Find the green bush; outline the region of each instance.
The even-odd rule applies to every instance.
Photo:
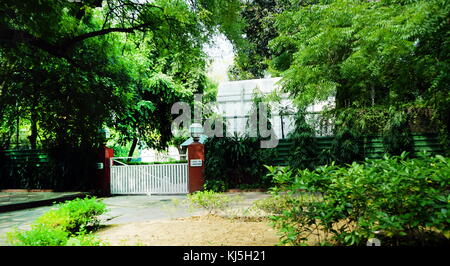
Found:
[[[15,230],[7,233],[7,242],[12,245],[17,246],[64,246],[69,238],[69,234],[68,232],[42,225],[36,225],[32,226],[32,230],[24,231]]]
[[[290,151],[292,155],[290,157],[288,162],[290,167],[293,169],[314,169],[319,163],[319,156],[320,152],[315,134],[315,130],[306,122],[306,114],[304,110],[300,110],[295,117],[295,126],[293,132],[290,133],[288,137],[292,141],[292,145]]]
[[[362,131],[360,127],[356,121],[357,117],[354,113],[347,111],[348,112],[343,112],[337,117],[335,133],[329,153],[332,157],[330,158],[340,164],[351,163],[355,161],[362,161],[364,157],[364,151],[362,147],[363,136]]]
[[[221,191],[230,188],[237,188],[241,185],[250,185],[262,188],[267,188],[271,186],[271,180],[266,178],[267,171],[263,164],[271,164],[275,158],[273,149],[260,149],[260,138],[242,137],[234,137],[225,137],[221,138],[217,137],[209,138],[205,144],[205,173],[206,189]]]
[[[105,244],[94,236],[90,234],[86,234],[80,233],[79,235],[72,237],[69,238],[65,244],[65,246],[101,246]]]
[[[218,193],[210,190],[206,190],[204,191],[200,191],[189,194],[187,200],[190,207],[202,208],[208,211],[208,214],[215,214],[228,208],[232,202],[239,199],[235,197],[231,197],[227,196],[222,193]]]
[[[275,225],[282,233],[281,244],[296,245],[306,244],[313,234],[320,244],[351,245],[365,245],[368,239],[376,237],[381,240],[382,245],[429,245],[449,243],[449,231],[450,219],[448,211],[450,204],[450,159],[440,156],[431,157],[425,154],[415,159],[408,159],[406,153],[393,158],[386,156],[382,159],[374,159],[341,167],[334,165],[323,166],[312,171],[304,170],[294,174],[288,169],[272,168],[270,170],[275,182],[279,184],[274,190],[275,194],[285,193],[290,196],[287,202],[290,207],[272,218]],[[305,202],[295,197],[300,190],[321,194],[322,199]]]
[[[260,210],[261,210],[268,214],[273,215],[278,215],[282,214],[285,210],[291,208],[291,197],[281,194],[279,195],[275,195],[267,198],[256,200],[253,204],[253,206]]]
[[[216,192],[225,192],[228,188],[228,186],[225,181],[221,180],[209,179],[205,181],[204,187],[206,190],[210,190]]]
[[[98,216],[106,212],[106,208],[105,204],[99,201],[95,197],[82,199],[78,198],[77,199],[60,204],[58,204],[56,209],[52,209],[44,214],[35,221],[39,224],[69,232],[73,234],[84,230],[88,228],[95,228],[99,223]]]
[[[407,113],[390,108],[388,112],[389,115],[389,119],[386,123],[385,127],[383,131],[383,143],[386,152],[392,155],[400,155],[403,151],[412,152],[414,143],[412,136],[411,130],[409,126],[408,117]]]
[[[34,225],[31,230],[23,231],[16,230],[7,233],[7,242],[14,246],[97,246],[102,245],[101,241],[100,241],[93,236],[88,234],[80,233],[76,235],[71,235],[69,232],[58,229],[52,228],[45,225]]]
[[[35,220],[31,226],[31,230],[17,230],[7,233],[7,242],[12,245],[25,246],[95,246],[103,244],[89,233],[99,225],[99,220],[98,216],[106,212],[106,208],[104,203],[99,201],[94,197],[91,198],[87,197],[84,199],[77,199],[56,205],[57,208],[47,212]]]

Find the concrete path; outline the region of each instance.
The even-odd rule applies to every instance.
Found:
[[[22,230],[28,230],[32,222],[47,211],[51,209],[51,206],[46,206],[42,207],[39,207],[19,210],[15,211],[7,212],[0,212],[0,245],[5,245],[5,241],[4,237],[7,232],[11,231],[15,228]]]
[[[187,204],[183,203],[188,197],[185,195],[171,195],[157,196],[133,195],[131,196],[118,196],[103,198],[103,201],[109,210],[106,214],[102,216],[103,224],[120,224],[134,222],[142,222],[154,220],[179,218],[197,215],[205,214],[205,211],[200,209],[192,210],[188,208]],[[247,192],[237,193],[225,193],[229,196],[239,196],[240,200],[233,205],[234,208],[246,208],[252,205],[255,200],[261,199],[270,196],[266,193],[262,192]]]
[[[105,198],[102,198],[103,202],[107,205],[108,212],[100,217],[103,221],[102,224],[120,224],[134,222],[140,222],[163,219],[178,218],[194,215],[194,213],[190,212],[186,206],[180,203],[187,198],[186,195],[170,195],[160,196],[133,195],[129,196],[117,196]]]
[[[205,210],[189,210],[187,206],[182,202],[188,197],[185,195],[168,195],[160,196],[154,195],[150,196],[144,195],[124,195],[122,196],[116,196],[101,198],[106,205],[109,211],[100,217],[102,221],[101,224],[120,224],[136,222],[142,222],[155,220],[170,219],[205,214]],[[29,230],[31,223],[44,213],[52,208],[52,206],[42,206],[44,207],[30,208],[21,210],[6,212],[0,212],[0,245],[5,245],[4,236],[6,232],[13,230],[16,227],[22,230]],[[254,200],[268,197],[268,194],[261,192],[246,192],[242,193],[227,193],[227,195],[233,196],[240,195],[241,199],[235,207],[244,208],[250,206]]]

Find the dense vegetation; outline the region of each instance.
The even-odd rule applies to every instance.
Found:
[[[217,27],[231,38],[237,40],[239,24],[235,18],[238,6],[236,1],[197,1],[191,5],[182,1],[154,1],[150,3],[140,3],[124,0],[98,1],[2,1],[0,8],[1,17],[0,26],[1,40],[0,44],[1,84],[0,118],[2,133],[2,148],[8,148],[17,129],[16,121],[30,131],[29,141],[33,148],[40,144],[47,146],[61,146],[68,145],[74,147],[98,143],[97,131],[106,125],[118,131],[122,140],[133,140],[137,137],[151,147],[165,147],[170,139],[170,107],[174,102],[192,97],[193,92],[202,92],[207,85],[207,79],[204,70],[206,61],[201,46],[207,42]]]
[[[275,197],[283,199],[277,203],[283,203],[283,209],[272,216],[273,223],[282,235],[281,243],[291,245],[315,244],[330,245],[366,245],[367,239],[378,238],[383,246],[394,245],[441,245],[450,242],[449,214],[450,200],[449,190],[450,186],[450,159],[438,155],[434,157],[424,154],[421,158],[409,159],[404,154],[397,157],[387,156],[383,159],[374,159],[341,167],[333,164],[319,167],[314,170],[293,171],[288,168],[280,168],[268,167],[276,185],[273,190]],[[314,194],[313,200],[308,200],[303,194]]]
[[[104,142],[97,132],[106,127],[110,128],[113,138],[118,146],[128,146],[130,156],[138,145],[159,149],[166,148],[172,140],[170,125],[173,118],[170,112],[172,104],[178,101],[193,102],[193,93],[201,93],[213,87],[206,76],[206,58],[202,49],[216,32],[222,32],[238,45],[240,37],[239,1],[206,0],[189,2],[176,0],[140,2],[126,0],[90,1],[45,0],[7,1],[0,2],[0,149],[22,148],[43,149],[49,150],[57,168],[45,170],[58,173],[60,180],[79,180],[72,183],[84,183],[78,179],[86,176],[86,171],[76,170],[91,168],[95,157],[95,149]],[[72,189],[84,189],[79,187],[68,186]]]
[[[290,0],[255,0],[251,1],[244,1],[241,13],[242,19],[246,22],[243,31],[246,40],[243,45],[237,47],[236,55],[234,63],[228,71],[230,80],[239,80],[263,78],[268,70],[268,62],[272,57],[273,53],[269,46],[269,42],[273,39],[278,36],[278,34],[275,23],[276,15],[287,9],[290,4]]]
[[[231,188],[249,189],[260,188],[267,188],[272,184],[270,178],[266,178],[267,170],[264,165],[273,164],[277,152],[272,148],[262,148],[262,143],[270,138],[265,134],[268,132],[271,133],[272,126],[270,122],[270,108],[261,108],[260,104],[267,103],[268,98],[255,91],[253,95],[253,106],[249,111],[248,116],[254,118],[247,121],[245,134],[235,134],[231,137],[229,137],[226,120],[223,129],[224,137],[213,137],[208,139],[205,144],[205,188],[208,189],[221,192]],[[263,125],[262,119],[268,121],[267,125]],[[261,131],[267,129],[267,132]]]
[[[260,149],[260,138],[253,138],[246,136],[241,137],[235,136],[236,137],[210,138],[205,144],[205,188],[215,191],[221,192],[231,188],[239,188],[243,189],[258,188],[268,188],[271,184],[271,179],[266,177],[267,171],[264,167],[265,164],[272,164],[274,157],[274,150],[270,149]]]
[[[78,199],[55,205],[55,207],[38,218],[32,224],[30,230],[14,230],[7,233],[7,240],[9,244],[19,246],[96,246],[104,244],[90,233],[99,227],[99,216],[107,211],[105,204],[95,198],[87,198],[83,199]]]
[[[339,112],[347,108],[361,108],[378,107],[382,109],[395,108],[399,110],[414,109],[424,112],[429,111],[440,132],[442,142],[448,146],[449,138],[449,114],[450,107],[449,74],[449,17],[450,6],[446,0],[397,0],[363,1],[332,0],[334,1],[299,1],[302,5],[289,8],[277,16],[276,24],[279,36],[270,42],[273,52],[273,59],[269,62],[272,69],[283,77],[282,85],[295,99],[298,104],[305,105],[334,96],[336,100],[334,109]]]
[[[7,166],[6,153],[0,153],[0,179],[27,187],[48,186],[58,189],[87,189],[92,183],[96,157],[95,150],[106,142],[98,132],[106,127],[111,130],[114,147],[123,156],[132,156],[138,145],[161,150],[172,144],[179,145],[186,137],[186,131],[175,137],[171,131],[172,103],[184,101],[194,105],[194,93],[205,93],[204,103],[214,99],[215,84],[208,79],[206,72],[207,60],[203,49],[217,32],[225,34],[235,47],[236,59],[228,74],[232,80],[261,78],[269,74],[282,77],[281,84],[297,107],[294,130],[289,137],[292,141],[290,168],[263,167],[274,163],[274,150],[260,148],[259,119],[248,124],[250,134],[228,138],[210,138],[205,145],[206,155],[205,169],[206,189],[222,191],[228,188],[270,187],[275,182],[274,194],[281,199],[282,206],[274,208],[273,222],[280,230],[284,244],[305,244],[309,234],[316,235],[319,244],[364,245],[369,238],[377,237],[387,245],[422,245],[448,243],[449,171],[449,158],[438,155],[413,158],[413,133],[438,133],[445,152],[450,155],[450,53],[450,5],[448,0],[196,0],[156,0],[152,1],[110,0],[69,1],[65,0],[5,0],[0,2],[0,150],[24,148],[44,150],[50,158],[45,167],[26,158],[14,168]],[[10,235],[14,245],[55,245],[100,244],[83,233],[105,208],[94,199],[65,204],[41,217],[31,230]],[[317,129],[307,118],[307,106],[331,98],[335,99],[321,114],[320,123],[331,123],[333,139],[329,150],[319,150],[316,141]],[[373,136],[380,136],[386,156],[382,159],[364,159],[363,139]],[[208,191],[191,198],[202,202],[214,194]],[[306,202],[300,191],[314,196]],[[255,104],[264,100],[255,96]]]
[[[367,109],[376,108],[380,110],[394,109],[399,112],[398,117],[404,112],[420,114],[428,113],[429,118],[434,123],[435,131],[439,132],[442,143],[449,149],[450,99],[449,88],[449,23],[448,19],[450,7],[447,0],[382,0],[378,1],[318,0],[259,0],[246,2],[241,13],[246,24],[244,28],[246,45],[237,50],[236,62],[230,70],[230,78],[237,79],[262,78],[266,72],[281,77],[284,90],[290,94],[300,108],[332,96],[336,98],[335,105],[329,107],[339,113],[350,108],[361,114]],[[378,121],[372,121],[367,127],[376,126]],[[399,153],[398,146],[394,152]],[[351,131],[357,130],[346,128]]]

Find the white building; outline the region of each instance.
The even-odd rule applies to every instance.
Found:
[[[218,86],[217,99],[217,104],[215,110],[216,113],[221,115],[227,122],[227,131],[243,136],[246,132],[247,123],[253,104],[253,99],[255,92],[261,94],[270,98],[271,116],[270,121],[275,134],[278,139],[287,138],[288,134],[294,129],[294,115],[296,110],[287,93],[282,93],[279,82],[282,78],[265,78],[261,79],[223,82]],[[164,152],[158,152],[154,150],[146,149],[140,151],[140,156],[142,160],[148,162],[154,161],[181,160],[178,150],[174,147],[170,147],[168,151]],[[334,98],[330,97],[328,101],[321,102],[312,105],[307,108],[307,112],[312,113],[321,111],[325,105],[333,103]],[[312,123],[318,129],[318,135],[330,135],[331,131],[329,127],[324,128]],[[189,138],[181,145],[185,147],[192,142],[192,138]],[[310,114],[310,121],[314,121],[314,114]],[[202,136],[201,142],[206,141],[206,136]]]
[[[285,138],[293,130],[294,124],[294,115],[296,110],[287,93],[282,93],[279,82],[282,78],[266,78],[260,79],[224,82],[219,85],[217,96],[217,112],[223,116],[228,122],[228,130],[240,134],[244,134],[249,114],[252,108],[254,92],[258,92],[273,99],[270,104],[271,110],[271,117],[270,121],[273,129],[278,139]],[[312,105],[307,108],[307,111],[312,113],[321,111],[326,104],[332,103],[335,99],[331,98],[329,100]]]

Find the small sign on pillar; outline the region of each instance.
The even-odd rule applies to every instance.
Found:
[[[190,166],[193,167],[201,167],[203,164],[201,159],[191,159],[190,162]]]
[[[192,192],[203,190],[204,180],[204,145],[198,142],[194,142],[188,146],[188,158],[189,164],[188,168],[189,178],[189,193],[194,193]]]

